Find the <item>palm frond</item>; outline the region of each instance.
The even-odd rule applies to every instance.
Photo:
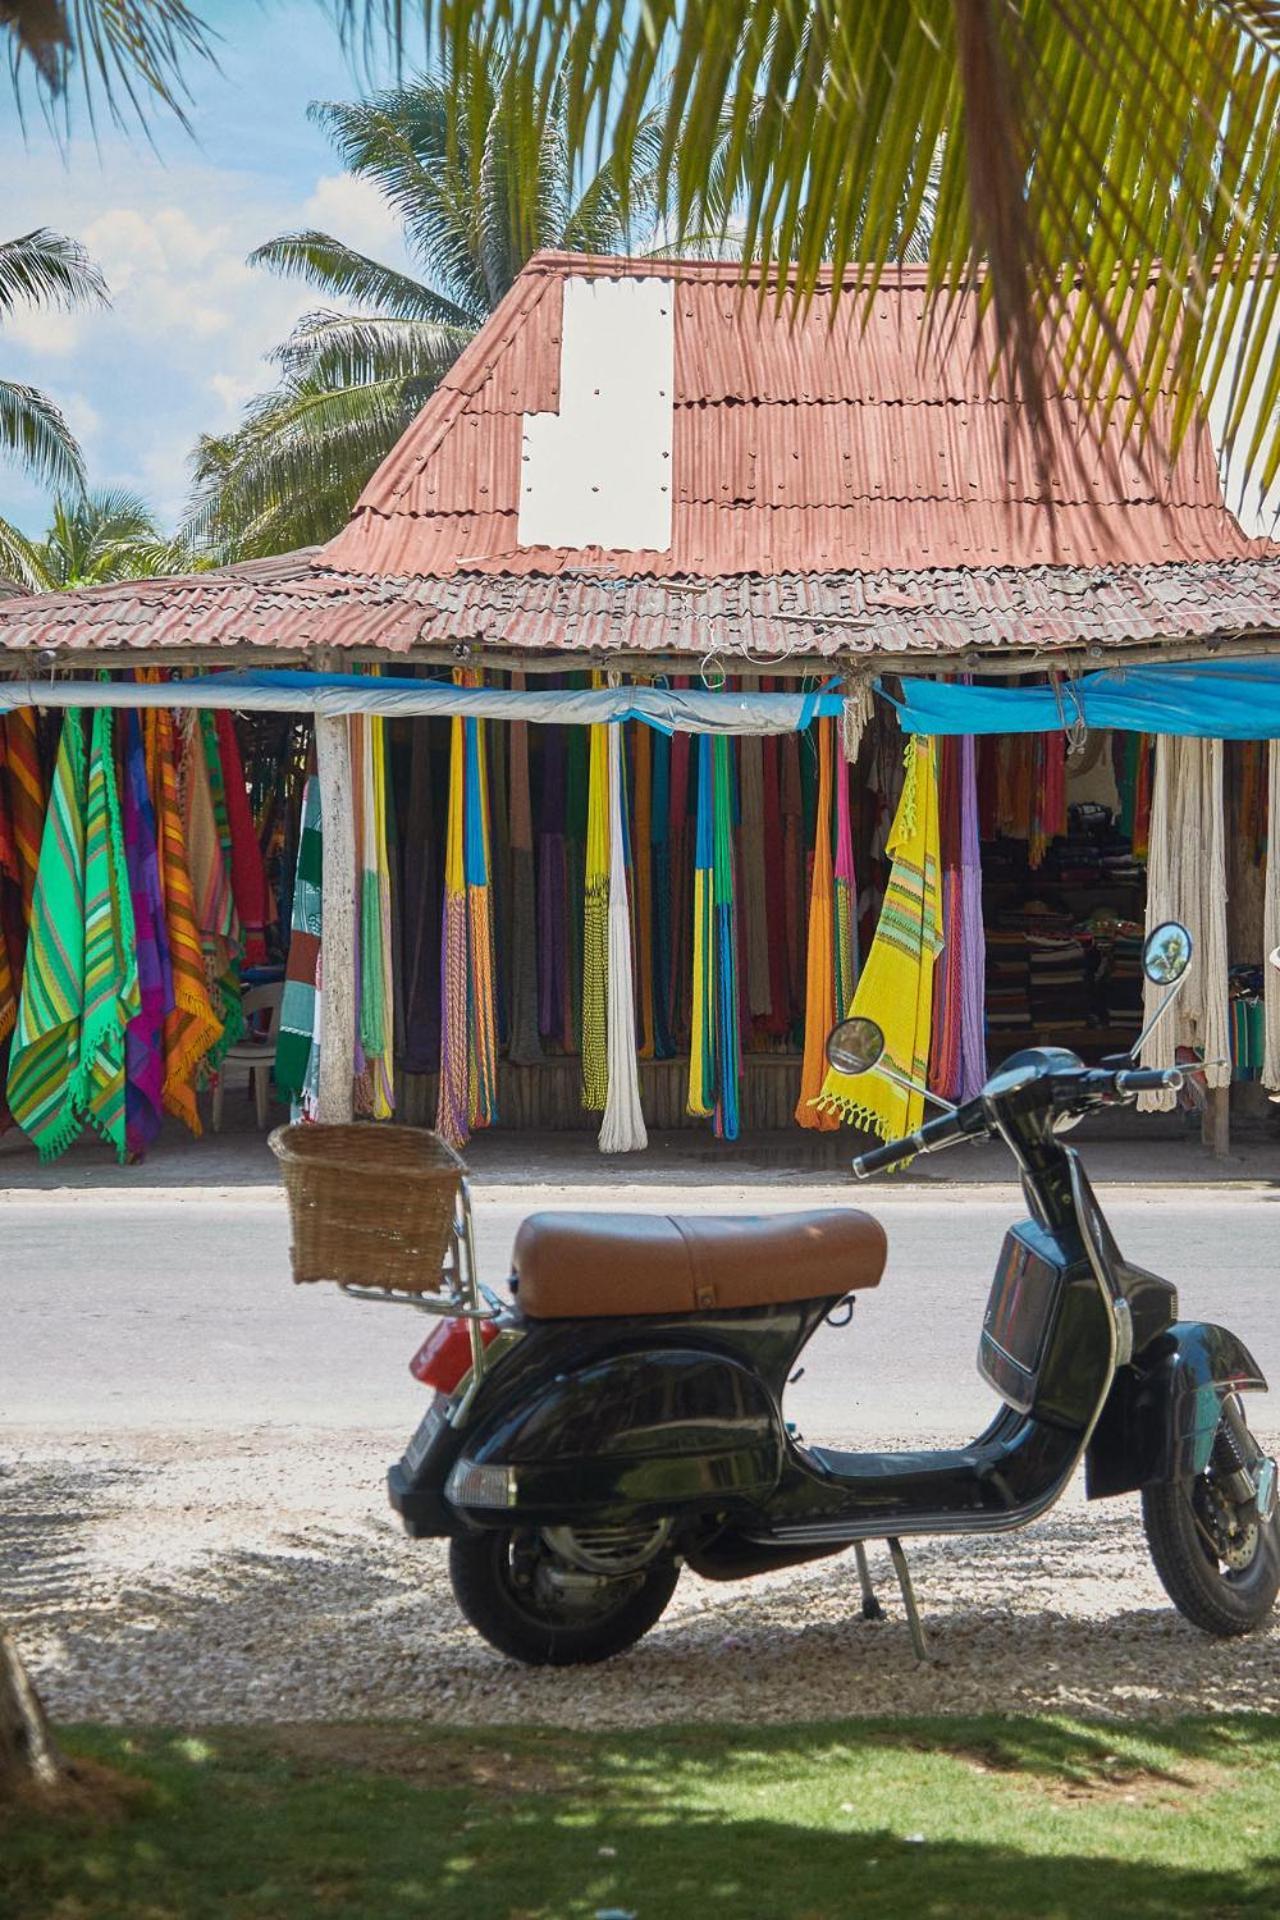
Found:
[[[336,387],[305,377],[290,381],[252,405],[243,425],[230,435],[202,442],[197,450],[187,531],[198,546],[248,557],[324,541],[341,528],[370,474],[396,443],[412,415],[403,380],[393,379]]]
[[[47,575],[37,546],[12,523],[0,516],[0,581],[10,581],[32,592],[47,591],[54,583]]]
[[[38,388],[0,379],[0,453],[8,453],[37,483],[74,490],[83,486],[84,472],[81,452],[56,404]]]
[[[318,383],[341,387],[396,379],[438,382],[474,333],[471,327],[443,327],[413,319],[375,315],[350,315],[322,310],[305,316],[289,337],[271,354],[290,379],[309,378]]]
[[[662,81],[659,181],[676,232],[724,230],[726,206],[715,185],[716,155],[736,189],[744,255],[787,266],[802,297],[814,288],[823,265],[860,263],[869,288],[890,260],[926,251],[935,321],[945,325],[954,291],[980,275],[1004,381],[1039,418],[1049,387],[1065,383],[1102,419],[1117,409],[1140,426],[1149,397],[1162,385],[1176,393],[1172,438],[1184,435],[1211,389],[1226,391],[1229,442],[1264,488],[1280,473],[1280,359],[1269,343],[1280,308],[1280,277],[1269,268],[1280,247],[1280,6],[1273,0],[1110,0],[858,0],[648,0],[638,15],[633,0],[456,0],[430,9],[431,46],[446,63],[497,37],[533,70],[543,100],[564,88],[567,150],[576,166],[597,152],[606,125],[623,175],[632,170]]]
[[[0,31],[7,32],[12,83],[20,102],[28,71],[45,105],[59,104],[67,119],[70,115],[69,90],[74,75],[90,124],[95,124],[100,107],[119,126],[131,120],[146,129],[150,110],[157,103],[185,122],[185,103],[189,96],[183,68],[190,59],[213,61],[216,34],[184,0],[13,0],[6,0],[0,11]]]
[[[399,273],[322,232],[308,230],[279,236],[252,251],[248,264],[260,265],[287,276],[299,278],[324,292],[394,316],[442,326],[473,329],[477,316],[405,274]]]
[[[21,302],[70,308],[91,303],[109,304],[106,283],[99,269],[78,242],[46,228],[39,228],[0,245],[0,314]]]

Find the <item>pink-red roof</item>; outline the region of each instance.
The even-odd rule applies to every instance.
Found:
[[[1054,456],[1049,511],[1012,403],[992,392],[984,352],[973,351],[977,295],[965,295],[942,327],[929,324],[922,268],[887,274],[870,303],[847,288],[834,306],[829,283],[803,312],[744,283],[736,263],[644,261],[544,253],[535,257],[363,492],[348,525],[323,551],[321,563],[343,573],[429,578],[464,573],[559,574],[591,569],[626,578],[1046,565],[1105,566],[1234,559],[1278,550],[1245,536],[1225,505],[1207,427],[1188,435],[1171,467],[1125,443],[1119,418],[1100,450],[1069,394],[1050,403]],[[661,552],[522,546],[517,527],[524,415],[558,410],[563,289],[568,278],[661,278],[673,286],[674,394],[671,545]],[[1152,399],[1157,438],[1166,422],[1167,400]]]

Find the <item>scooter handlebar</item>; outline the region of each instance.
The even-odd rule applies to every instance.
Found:
[[[852,1168],[856,1177],[862,1178],[922,1152],[936,1151],[953,1143],[973,1130],[965,1124],[963,1109],[944,1113],[922,1125],[914,1134],[871,1150],[854,1158]]]
[[[1178,1092],[1184,1084],[1184,1072],[1177,1067],[1165,1068],[1138,1068],[1119,1070],[1115,1076],[1115,1086],[1117,1093],[1124,1095],[1167,1091]]]

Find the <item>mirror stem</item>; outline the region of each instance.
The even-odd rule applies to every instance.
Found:
[[[1172,986],[1130,1049],[1130,1057],[1135,1063],[1139,1060],[1142,1049],[1180,993],[1188,977],[1185,972]]]
[[[925,1100],[947,1113],[955,1113],[958,1109],[957,1105],[905,1076],[880,1061],[872,1071],[880,1073],[892,1083],[909,1092],[919,1095]]]

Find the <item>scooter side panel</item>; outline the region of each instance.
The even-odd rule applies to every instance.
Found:
[[[500,1517],[571,1523],[579,1515],[599,1516],[614,1508],[630,1513],[659,1512],[736,1498],[754,1501],[769,1495],[781,1475],[784,1440],[774,1399],[760,1377],[731,1357],[689,1347],[669,1347],[615,1354],[556,1376],[532,1396],[497,1413],[468,1436],[465,1452],[469,1462],[515,1469],[516,1503]]]
[[[1206,1469],[1220,1420],[1222,1397],[1230,1391],[1265,1391],[1267,1383],[1251,1353],[1231,1331],[1210,1323],[1175,1322],[1146,1346],[1130,1365],[1120,1370],[1086,1453],[1086,1490],[1089,1498],[1102,1498],[1138,1490],[1144,1486],[1193,1476]]]

